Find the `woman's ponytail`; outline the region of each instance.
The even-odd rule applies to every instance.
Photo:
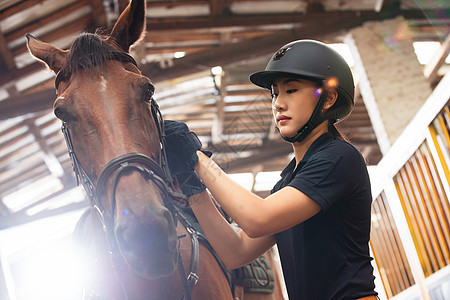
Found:
[[[328,130],[331,134],[337,138],[345,141],[349,143],[350,143],[350,141],[345,134],[344,134],[336,127],[334,123],[330,124],[329,123]]]

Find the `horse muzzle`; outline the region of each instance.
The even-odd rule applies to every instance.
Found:
[[[123,212],[117,220],[115,228],[115,236],[120,253],[128,266],[138,275],[143,278],[151,279],[170,275],[175,271],[177,263],[177,237],[173,220],[172,215],[168,209],[163,206],[147,209],[146,213],[138,217],[135,213],[131,211]]]

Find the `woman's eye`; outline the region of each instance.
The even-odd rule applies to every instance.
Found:
[[[290,94],[294,93],[298,90],[296,89],[290,89],[286,91],[288,92],[286,93]]]

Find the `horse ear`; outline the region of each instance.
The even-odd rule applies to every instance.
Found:
[[[125,9],[117,20],[109,37],[107,40],[112,42],[119,46],[123,51],[127,52],[129,51],[129,47],[135,43],[143,37],[146,21],[146,7],[145,0],[132,0]]]
[[[38,59],[42,61],[53,71],[57,73],[64,67],[68,54],[69,50],[62,50],[50,44],[41,41],[29,34],[26,34],[27,41],[27,45],[30,53]]]

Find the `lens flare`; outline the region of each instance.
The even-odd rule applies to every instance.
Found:
[[[324,84],[326,88],[336,88],[338,85],[338,79],[335,77],[330,77],[329,79],[328,77]]]
[[[123,210],[123,215],[126,216],[129,214],[129,211],[126,209]]]

